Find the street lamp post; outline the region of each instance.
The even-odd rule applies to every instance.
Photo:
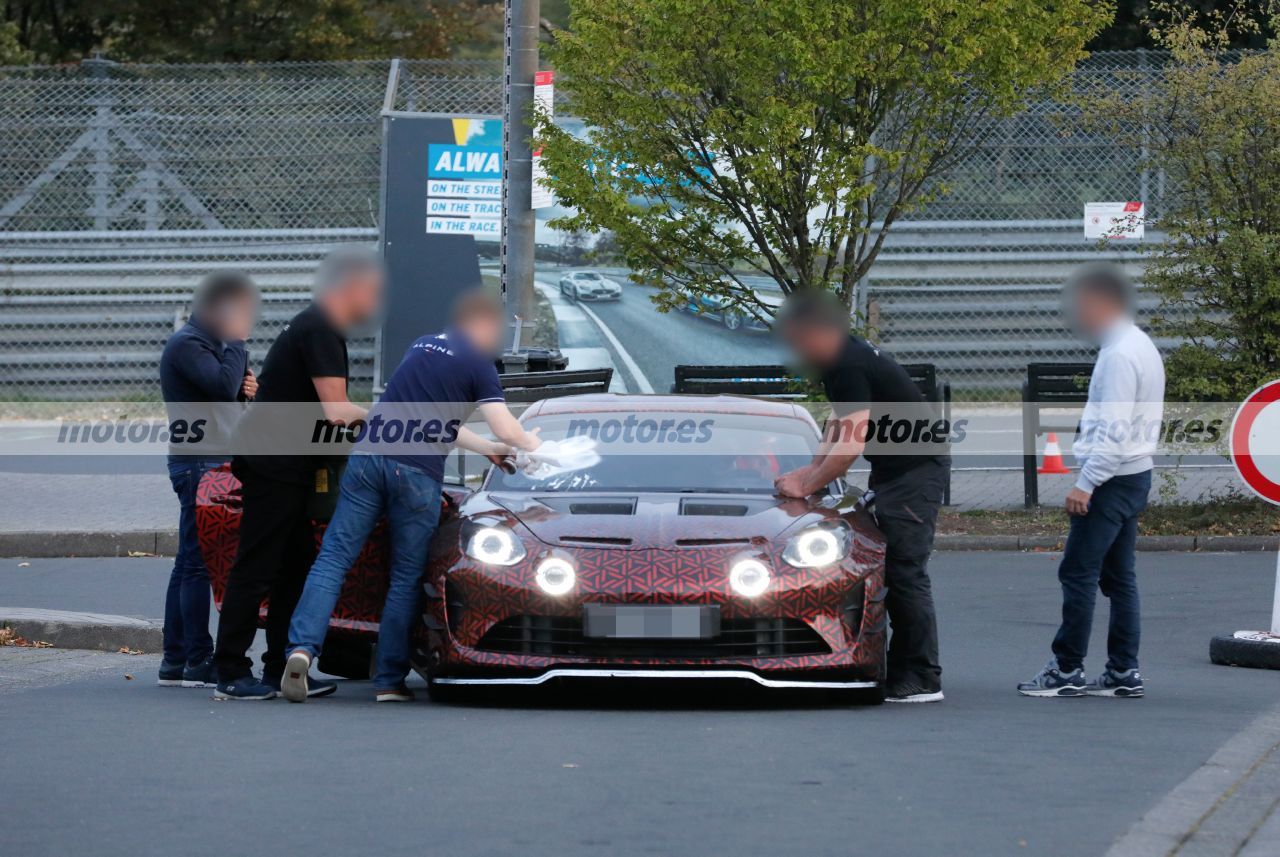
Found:
[[[524,320],[532,319],[534,303],[535,216],[531,204],[532,174],[532,155],[530,142],[534,79],[538,68],[539,0],[505,0],[504,79],[502,227],[500,257],[503,294],[508,312]],[[520,347],[518,342],[513,342],[513,350]]]

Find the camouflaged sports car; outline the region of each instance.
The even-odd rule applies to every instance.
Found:
[[[883,540],[869,514],[834,482],[824,494],[801,500],[779,498],[772,487],[776,475],[808,462],[819,441],[819,429],[805,410],[789,403],[732,397],[590,395],[547,400],[531,406],[521,420],[551,440],[586,435],[596,439],[601,460],[585,469],[541,477],[491,467],[474,488],[448,484],[424,579],[423,622],[415,638],[415,666],[437,699],[465,685],[540,685],[554,680],[635,678],[739,680],[771,688],[821,688],[872,702],[882,699],[886,629]],[[342,591],[320,669],[363,678],[385,591],[385,531],[378,527]],[[235,550],[239,487],[228,470],[207,473],[198,495],[202,545],[218,599]]]

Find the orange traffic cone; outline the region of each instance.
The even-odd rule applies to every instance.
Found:
[[[1042,465],[1036,470],[1040,474],[1067,474],[1071,472],[1064,462],[1056,433],[1050,432],[1047,437],[1046,443],[1044,447]]]

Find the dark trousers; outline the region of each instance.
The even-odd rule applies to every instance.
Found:
[[[236,474],[242,481],[243,502],[238,553],[227,580],[218,628],[215,661],[220,681],[231,681],[251,674],[252,663],[247,656],[258,626],[259,611],[263,598],[270,598],[266,626],[267,650],[263,656],[264,675],[277,677],[284,672],[289,621],[302,592],[308,570],[315,559],[317,548],[309,512],[312,487],[267,478],[247,468],[236,468]]]
[[[163,633],[163,655],[166,662],[173,665],[199,666],[208,658],[214,648],[209,631],[209,616],[211,597],[209,574],[203,560],[198,537],[196,515],[196,495],[201,476],[216,464],[201,460],[173,459],[168,463],[168,472],[180,507],[178,546],[166,593]]]
[[[914,677],[928,686],[938,682],[941,674],[936,616],[927,564],[933,545],[937,519],[949,471],[949,459],[942,458],[926,462],[886,481],[878,478],[873,468],[870,487],[875,490],[874,511],[876,521],[886,540],[886,605],[890,620],[891,632],[887,661],[889,683]]]
[[[1108,668],[1119,671],[1137,668],[1140,636],[1139,598],[1135,570],[1135,558],[1138,517],[1146,505],[1151,485],[1151,470],[1142,473],[1113,477],[1093,491],[1088,513],[1071,519],[1069,535],[1058,573],[1063,593],[1062,622],[1052,646],[1060,670],[1069,671],[1081,668],[1087,653],[1095,605],[1096,590],[1100,589],[1110,601],[1110,620],[1108,638]]]

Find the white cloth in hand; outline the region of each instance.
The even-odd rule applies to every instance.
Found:
[[[530,478],[541,479],[590,467],[599,462],[601,458],[596,450],[596,443],[591,437],[579,436],[560,441],[544,440],[535,451],[518,451],[516,458],[516,466]]]

